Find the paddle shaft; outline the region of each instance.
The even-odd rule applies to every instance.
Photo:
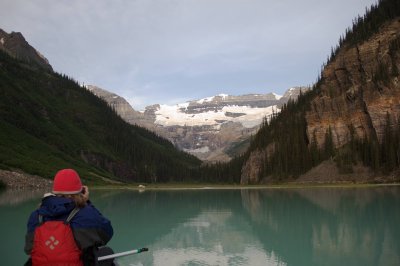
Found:
[[[142,248],[138,249],[129,251],[122,252],[109,255],[98,257],[98,261],[108,260],[109,259],[113,259],[119,257],[135,254],[137,254],[143,252],[148,251],[148,248]]]

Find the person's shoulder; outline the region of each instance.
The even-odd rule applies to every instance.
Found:
[[[71,222],[71,226],[76,229],[76,228],[80,228],[97,227],[105,221],[106,219],[94,206],[90,205],[86,205],[86,206],[80,209],[79,211],[72,220]]]
[[[49,205],[54,205],[67,204],[72,202],[72,199],[64,197],[56,196],[55,194],[49,193],[45,193],[42,199],[42,206]]]
[[[102,216],[100,212],[91,204],[90,203],[81,208],[77,214],[77,216],[79,216],[83,217],[97,219],[95,218],[100,217]]]

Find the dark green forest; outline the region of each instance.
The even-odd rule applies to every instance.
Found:
[[[381,144],[375,135],[367,139],[359,139],[353,134],[350,142],[339,149],[334,149],[331,130],[326,131],[325,142],[323,147],[318,148],[315,140],[309,139],[306,133],[307,128],[305,114],[309,109],[310,103],[321,91],[321,85],[324,81],[321,74],[311,90],[300,95],[297,101],[290,101],[282,107],[281,112],[265,120],[257,134],[252,138],[249,150],[244,154],[236,158],[227,164],[216,164],[205,169],[209,180],[228,180],[235,183],[240,183],[242,166],[247,160],[252,152],[258,150],[264,150],[270,145],[274,151],[268,158],[264,158],[260,178],[269,176],[277,182],[298,177],[323,161],[332,158],[336,163],[341,173],[351,173],[353,164],[361,162],[378,173],[387,174],[400,167],[400,125],[392,126],[394,122],[387,115],[384,137]],[[355,46],[365,41],[374,34],[378,32],[381,26],[385,23],[400,16],[400,0],[382,0],[377,4],[366,9],[366,15],[357,17],[353,22],[352,27],[347,29],[344,35],[340,38],[339,43],[333,50],[321,70],[335,58],[341,48]],[[377,70],[373,77],[373,82],[379,87],[380,83],[389,84],[392,79],[400,75],[396,66],[392,66],[390,71],[383,63]],[[400,39],[396,38],[389,47],[389,53],[393,60],[400,49]]]
[[[76,168],[87,181],[100,182],[99,176],[131,182],[158,182],[181,181],[191,177],[200,164],[198,159],[186,153],[179,151],[168,141],[143,128],[131,125],[122,120],[107,104],[70,78],[12,58],[0,50],[0,169],[20,169],[29,173],[51,178],[58,169],[70,167]]]

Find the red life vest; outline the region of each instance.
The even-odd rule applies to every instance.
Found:
[[[81,252],[76,243],[69,223],[73,217],[80,209],[75,208],[68,217],[66,221],[47,221],[43,223],[42,222],[43,217],[39,216],[40,225],[35,229],[33,247],[31,254],[32,262],[32,266],[83,266],[81,259]]]

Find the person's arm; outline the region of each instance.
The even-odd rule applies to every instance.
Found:
[[[25,243],[24,250],[27,255],[30,255],[31,252],[33,247],[34,230],[38,224],[38,213],[39,212],[36,211],[32,212],[29,218],[27,225],[27,232],[25,236]]]
[[[85,249],[92,246],[102,246],[106,244],[111,238],[113,234],[113,229],[110,221],[101,214],[94,206],[89,199],[89,189],[87,186],[83,186],[82,194],[86,202],[86,206],[79,211],[76,216],[71,222],[71,225],[73,229],[75,239],[80,249]]]

